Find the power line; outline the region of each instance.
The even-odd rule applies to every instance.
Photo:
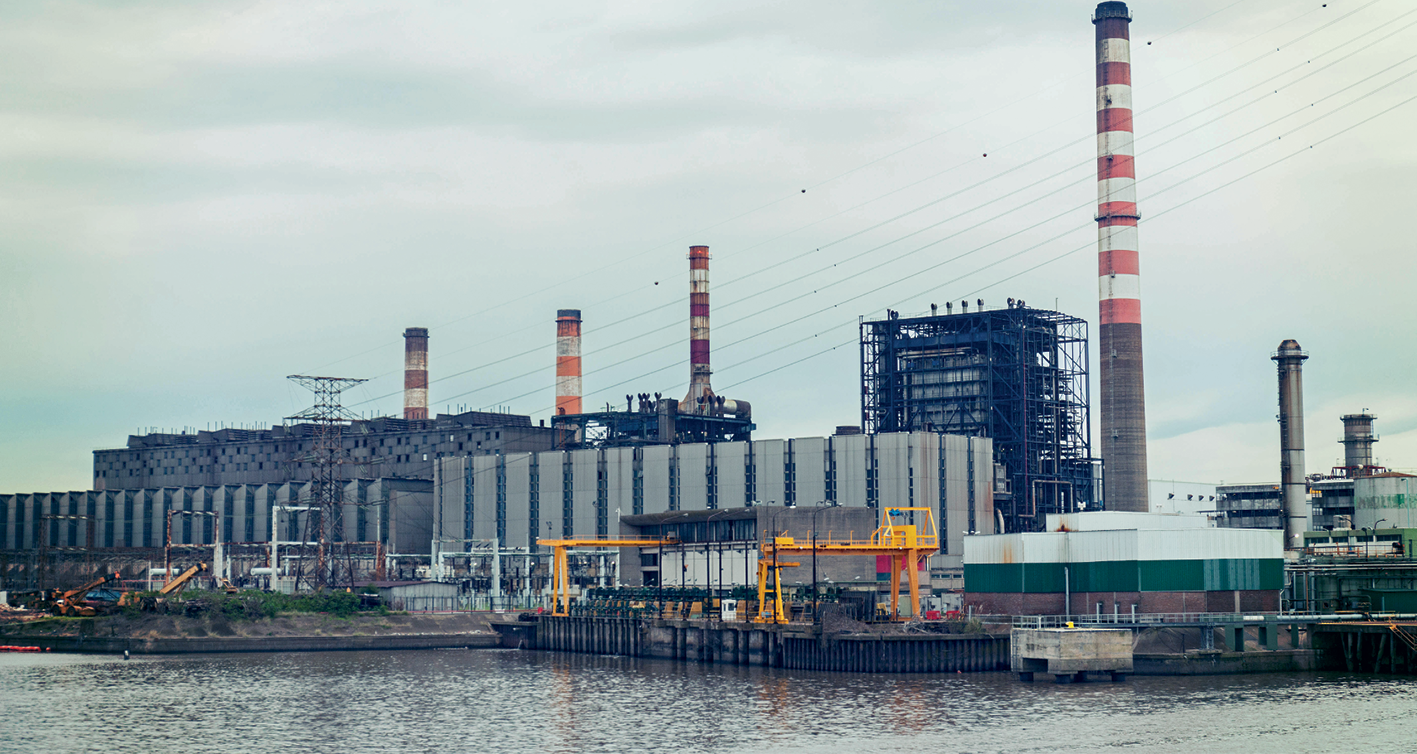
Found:
[[[1036,98],[1078,77],[1074,76],[1059,81],[974,118],[962,122],[930,136],[809,186],[801,192],[823,186],[921,146],[958,129],[989,117],[1025,101]],[[749,216],[782,203],[801,194],[786,195],[725,219],[657,244],[644,250],[601,267],[613,267],[635,260],[679,241]],[[516,297],[434,326],[429,330],[437,330],[490,312],[514,302],[523,297]],[[1318,9],[1313,9],[1289,19],[1241,43],[1178,71],[1186,70],[1307,16]],[[316,372],[358,357],[385,350],[397,345],[399,341],[391,341],[384,344],[326,364],[309,371]],[[1240,0],[1226,7],[1196,19],[1163,35],[1160,39],[1201,22],[1246,1]],[[533,324],[515,331],[505,332],[494,337],[451,353],[456,353],[540,326]],[[599,306],[632,295],[637,291],[630,290],[593,304]],[[548,290],[578,281],[582,277],[578,275],[542,289]],[[388,372],[376,376],[383,377],[396,372]],[[981,158],[960,163],[959,167]],[[1326,28],[1332,22],[1318,28]],[[1379,0],[1372,0],[1371,5]]]
[[[919,206],[909,211],[900,214],[888,220],[880,222],[865,229],[853,233],[808,251],[759,269],[742,276],[728,280],[724,283],[719,284],[719,287],[726,287],[749,278],[766,271],[800,259],[810,254],[859,236],[871,230],[877,229],[891,222],[898,220],[932,206],[936,205],[946,200],[973,190],[991,181],[1034,163],[1042,159],[1053,155],[1071,146],[1090,140],[1094,138],[1090,133],[1088,136],[1080,138],[1064,146],[1033,158],[1021,164],[976,183],[966,188]],[[1257,84],[1252,85],[1205,107],[1157,129],[1153,133],[1153,135],[1180,123],[1198,114],[1218,106],[1250,90],[1307,65],[1316,59],[1333,52],[1376,31],[1381,30],[1384,26],[1380,25],[1342,43],[1310,59],[1304,63],[1299,64],[1268,78]],[[1028,185],[971,209],[960,213],[952,217],[925,227],[905,236],[899,237],[891,241],[842,260],[847,262],[853,261],[882,248],[943,224],[989,204],[1015,194],[1063,174],[1067,169],[1046,178]],[[549,346],[541,345],[493,361],[480,364],[471,368],[443,376],[433,382],[437,382],[462,376],[476,371],[542,351]],[[1337,23],[1374,4],[1378,1],[1373,1],[1335,19],[1329,21],[1282,44],[1281,47],[1291,45]],[[646,335],[664,331],[681,325],[682,323],[670,323],[643,333],[638,334],[592,351],[589,355],[605,352],[616,347],[629,343],[636,342]],[[671,303],[648,309],[625,317],[600,327],[587,328],[587,333],[605,329],[657,311],[680,305],[680,303]],[[493,387],[530,376],[542,371],[542,367],[538,367],[532,371],[507,378],[453,396],[453,398],[463,397],[472,393],[489,389]],[[1256,63],[1274,52],[1267,52],[1246,62],[1232,68],[1221,74],[1210,79],[1207,83],[1213,82]],[[1202,88],[1200,85],[1186,90],[1144,110],[1138,111],[1138,115],[1144,114],[1163,106],[1179,98]],[[833,268],[842,263],[841,261],[817,269],[778,285],[789,285]],[[1267,94],[1263,96],[1229,112],[1181,134],[1183,136],[1220,119],[1262,100],[1271,94]],[[1292,82],[1287,86],[1292,86],[1297,83],[1358,53],[1360,50],[1343,57],[1304,76]],[[721,305],[719,306],[725,309],[746,300],[767,293],[767,288]],[[673,345],[667,345],[653,351],[640,353],[630,359],[619,361],[591,372],[603,371],[607,368],[621,365],[629,361],[659,350],[663,350]],[[1280,24],[1267,31],[1250,38],[1252,40],[1278,29],[1305,15],[1315,11],[1310,11],[1295,18]],[[1016,144],[1038,135],[1068,120],[1065,120],[1017,140],[1010,145]],[[898,189],[857,206],[859,207],[895,193],[903,189]],[[369,400],[378,400],[398,395],[398,392],[392,392]],[[966,164],[972,160],[958,164],[939,173],[935,174],[937,176]],[[542,325],[538,323],[523,328],[517,332],[523,332],[529,329],[538,328]],[[1378,40],[1380,42],[1409,27],[1405,27]],[[1092,159],[1090,158],[1074,167],[1092,164]],[[964,232],[978,228],[978,224],[959,232]],[[1415,11],[1410,11],[1398,17],[1402,18]],[[1052,194],[1047,194],[1032,201],[1037,201]],[[1163,145],[1180,137],[1179,136],[1162,143]],[[904,257],[898,257],[890,261],[893,263]],[[1018,209],[1033,202],[1029,202],[1014,209]],[[836,283],[831,283],[825,287],[830,287]],[[753,248],[763,244],[759,244],[748,248]],[[929,246],[915,250],[920,251]],[[832,217],[838,216],[843,213],[838,213]],[[1278,93],[1279,89],[1271,93]],[[734,324],[737,320],[729,323]],[[999,219],[997,217],[991,219]]]
[[[1373,120],[1417,100],[1416,94],[1382,111],[1328,136],[1229,181],[1140,220],[1145,222],[1167,214],[1193,202],[1224,189],[1299,155]],[[1036,270],[1083,250],[1094,248],[1095,243],[1089,243],[1051,258],[1024,270],[971,291],[966,296],[974,295],[994,286]],[[727,390],[828,353],[843,346],[857,344],[857,339],[853,339],[828,348],[731,384]],[[808,339],[800,339],[788,346],[804,342]],[[746,363],[750,359],[733,366]]]
[[[1195,154],[1179,162],[1150,174],[1139,181],[1139,183],[1155,179],[1181,166],[1212,152],[1234,143],[1306,110],[1320,103],[1351,89],[1352,87],[1366,82],[1414,59],[1415,55],[1350,84],[1312,102],[1266,123],[1201,152]],[[1022,229],[993,240],[988,243],[957,255],[924,269],[912,272],[912,276],[935,269],[951,263],[1008,239],[1037,228],[1059,218],[1071,215],[1076,212],[1092,205],[1091,201],[1085,204],[1070,208],[1058,214]],[[728,348],[790,325],[810,318],[838,307],[842,304],[862,298],[908,279],[909,276],[887,283],[826,307],[804,315],[795,319],[766,328],[761,329],[749,336],[727,344],[720,348]],[[931,242],[895,258],[891,262],[899,261],[905,257],[924,250],[956,236],[963,232],[977,228],[987,223],[1000,218],[1022,207],[1066,189],[1075,184],[1069,185],[1000,214],[964,230],[956,232]],[[795,302],[812,295],[816,295],[822,290],[846,282],[850,282],[853,278],[843,278],[821,287],[809,293],[803,293],[791,298],[779,301],[773,305],[750,314],[728,322],[729,326],[743,321],[752,320],[769,311]],[[671,343],[660,347],[641,352],[630,358],[591,370],[588,374],[604,371],[650,354],[676,347],[678,343]],[[455,398],[529,376],[543,370],[539,368],[531,372],[523,374],[494,383],[454,396]],[[1191,132],[1241,109],[1249,105],[1242,106],[1179,135],[1151,148],[1151,150],[1174,141]],[[1340,107],[1341,109],[1396,83],[1407,76],[1394,80]],[[1090,224],[1071,229],[1063,234],[1048,240],[1050,242],[1068,234],[1089,227]],[[513,401],[541,391],[539,386],[536,390],[518,395],[506,400]],[[1267,143],[1242,153],[1236,157],[1227,160],[1224,164],[1239,158],[1267,145]],[[1172,186],[1157,192],[1158,195],[1194,178],[1194,176]],[[1337,109],[1300,127],[1305,127],[1337,111]],[[1319,72],[1314,71],[1298,80],[1300,81]],[[647,374],[654,374],[664,369],[655,369]],[[867,251],[874,251],[884,247],[884,244]],[[626,384],[622,381],[615,386]],[[603,392],[599,390],[590,394]],[[1330,64],[1334,65],[1343,59]],[[667,328],[658,328],[662,330]]]

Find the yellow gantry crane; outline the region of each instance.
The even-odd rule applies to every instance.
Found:
[[[786,624],[789,618],[784,611],[781,587],[781,568],[800,566],[799,562],[782,562],[780,555],[799,555],[803,553],[825,555],[889,556],[891,564],[890,604],[892,620],[899,620],[900,575],[902,570],[907,570],[912,610],[919,610],[919,565],[939,548],[939,537],[931,509],[923,507],[888,507],[883,510],[882,523],[868,539],[856,540],[823,539],[799,541],[792,537],[777,536],[763,542],[758,563],[758,614],[754,622]]]
[[[553,616],[569,616],[569,578],[567,570],[567,550],[574,548],[652,547],[673,543],[679,540],[657,537],[619,536],[610,537],[587,537],[551,539],[538,539],[536,544],[553,548],[552,590],[553,594]]]

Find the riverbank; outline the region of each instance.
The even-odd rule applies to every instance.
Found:
[[[0,625],[0,644],[40,647],[49,651],[95,653],[170,654],[217,652],[265,652],[421,649],[498,646],[499,638],[489,630],[487,613],[432,614],[405,614],[336,616],[328,614],[283,614],[274,618],[232,619],[218,613],[193,617],[166,615],[118,615],[88,618],[55,618]]]

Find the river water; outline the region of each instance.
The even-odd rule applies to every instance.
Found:
[[[442,650],[432,651],[308,653],[116,658],[103,656],[0,654],[0,751],[7,752],[447,752],[932,752],[1284,752],[1417,751],[1417,679],[1328,673],[1201,677],[1135,677],[1122,684],[1100,682],[1069,686],[1019,683],[1010,674],[850,675],[508,650]]]

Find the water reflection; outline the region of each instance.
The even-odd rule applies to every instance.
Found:
[[[253,655],[121,659],[56,655],[0,655],[0,751],[226,752],[559,751],[846,751],[850,754],[926,747],[950,751],[1203,751],[1294,752],[1407,747],[1412,680],[1330,674],[1131,679],[1127,684],[1024,685],[1004,673],[877,676],[782,671],[624,658],[493,650]]]

